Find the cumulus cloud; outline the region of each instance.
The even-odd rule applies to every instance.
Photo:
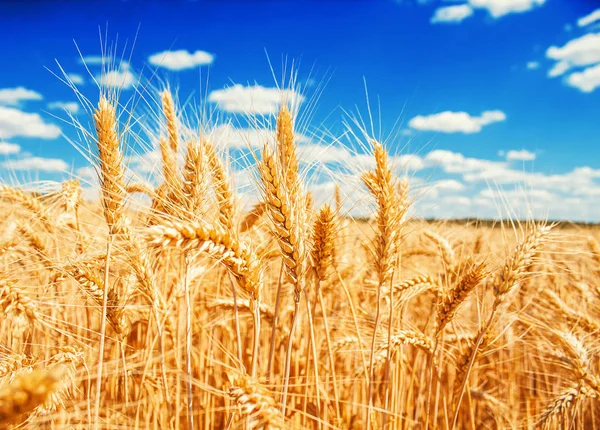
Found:
[[[447,173],[463,173],[479,171],[489,171],[501,169],[505,167],[506,163],[474,158],[466,157],[462,154],[446,150],[434,150],[427,154],[424,158],[425,165],[428,167],[440,167]]]
[[[45,139],[53,139],[59,136],[61,131],[58,126],[44,122],[40,115],[35,113],[27,113],[15,108],[0,106],[0,139],[7,138],[11,138],[16,136],[29,137],[35,137]]]
[[[433,16],[430,21],[432,24],[439,23],[459,23],[469,17],[473,15],[473,10],[467,3],[462,5],[457,5],[442,7],[437,8]]]
[[[130,65],[128,61],[124,59],[111,56],[86,56],[79,59],[80,63],[90,66],[95,66],[112,67],[117,66],[121,69],[128,69]]]
[[[439,180],[433,184],[434,188],[445,191],[456,191],[454,192],[462,191],[466,188],[464,184],[456,180],[452,179],[448,179],[444,180]]]
[[[277,112],[282,102],[290,102],[294,104],[302,102],[304,97],[292,90],[282,90],[275,88],[269,88],[258,85],[250,86],[245,86],[238,84],[219,90],[212,91],[209,95],[209,101],[215,103],[219,109],[234,113],[263,114],[269,114]]]
[[[532,161],[536,159],[536,154],[526,150],[509,150],[506,154],[506,159],[510,161]]]
[[[501,111],[495,110],[493,111],[485,111],[479,116],[472,116],[466,112],[458,112],[446,111],[439,113],[426,116],[420,115],[413,118],[409,121],[409,126],[415,129],[426,131],[434,131],[448,133],[455,133],[460,132],[468,134],[480,132],[483,127],[496,122],[500,122],[506,120],[506,115]]]
[[[136,75],[127,69],[123,70],[113,70],[102,74],[96,77],[99,83],[104,86],[110,87],[114,87],[126,90],[131,88],[137,83],[137,79]]]
[[[64,160],[60,159],[37,157],[29,157],[21,159],[6,161],[1,164],[2,167],[13,170],[30,170],[48,172],[63,172],[68,170],[69,166]]]
[[[527,69],[532,70],[538,69],[540,65],[539,62],[535,61],[531,61],[526,64]]]
[[[77,114],[80,110],[80,106],[79,103],[75,102],[66,102],[58,101],[56,102],[52,102],[48,104],[48,108],[50,109],[57,110],[61,110],[69,112],[73,114]]]
[[[69,73],[68,75],[67,73],[67,77],[73,84],[78,85],[83,85],[85,82],[84,78],[81,75],[73,73]]]
[[[596,9],[596,10],[585,16],[578,19],[577,24],[580,27],[584,27],[596,22],[600,20],[600,9]]]
[[[15,154],[19,153],[21,148],[20,145],[12,143],[6,142],[0,142],[0,154],[4,155],[8,155]]]
[[[498,18],[511,13],[522,13],[530,10],[537,6],[542,6],[546,0],[469,0],[469,5],[474,8],[487,9],[491,16],[495,18]]]
[[[24,101],[39,100],[43,99],[43,96],[39,93],[35,91],[21,87],[0,89],[0,105],[5,105],[14,106]]]
[[[546,53],[546,57],[557,62],[548,73],[548,77],[554,77],[562,75],[571,69],[577,67],[589,66],[600,63],[600,33],[591,33],[579,37],[570,41],[562,47],[552,46],[547,49]]]
[[[588,93],[593,91],[600,86],[600,64],[589,67],[580,72],[575,72],[570,75],[566,80],[567,84],[571,86],[579,89],[580,91]]]
[[[149,57],[149,62],[155,66],[162,67],[175,71],[193,68],[204,65],[210,65],[214,60],[214,55],[202,50],[198,50],[192,53],[185,50],[178,50],[176,51],[165,51],[154,54]]]

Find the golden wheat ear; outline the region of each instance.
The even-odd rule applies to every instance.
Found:
[[[100,180],[105,219],[111,233],[118,228],[118,224],[122,222],[124,211],[124,201],[126,193],[124,181],[123,157],[121,151],[116,112],[115,108],[105,97],[101,97],[94,115],[99,153],[100,171]]]

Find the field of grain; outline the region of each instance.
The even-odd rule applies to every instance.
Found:
[[[597,428],[600,385],[597,336],[600,326],[600,231],[597,227],[527,221],[488,223],[428,222],[407,216],[411,201],[407,182],[390,165],[385,145],[366,138],[375,166],[360,177],[372,197],[373,217],[356,221],[342,210],[346,196],[330,195],[330,204],[314,207],[297,160],[294,117],[284,106],[277,117],[275,137],[257,153],[256,184],[261,200],[251,211],[242,211],[230,171],[217,147],[200,133],[194,138],[184,137],[178,109],[168,91],[161,93],[161,147],[163,183],[155,188],[126,180],[123,156],[127,130],[116,99],[102,96],[94,109],[92,136],[101,191],[99,201],[84,201],[78,179],[66,181],[57,193],[35,194],[10,186],[1,186],[0,365],[0,425],[4,428],[84,429],[253,429]],[[129,205],[133,195],[145,194],[149,205]]]

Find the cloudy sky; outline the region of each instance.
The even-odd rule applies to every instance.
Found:
[[[370,164],[363,148],[345,129],[351,115],[360,115],[369,129],[369,104],[376,136],[385,140],[400,171],[408,175],[414,186],[418,215],[444,217],[519,215],[600,222],[600,8],[592,0],[507,0],[201,1],[131,1],[0,2],[0,38],[4,41],[0,74],[0,178],[6,182],[58,181],[74,174],[90,174],[89,163],[76,147],[87,145],[72,123],[90,124],[89,110],[80,104],[81,96],[95,104],[98,99],[98,85],[118,87],[122,104],[133,101],[141,118],[151,119],[153,106],[148,93],[168,82],[176,90],[179,101],[188,106],[202,100],[217,121],[212,136],[237,155],[269,134],[244,130],[247,115],[258,115],[264,125],[282,100],[275,87],[292,65],[297,72],[297,87],[286,95],[298,103],[302,119],[301,154],[306,165],[311,165],[311,189],[321,201],[330,197],[333,188],[328,172],[342,179],[349,206],[364,193],[356,184],[356,168]],[[131,157],[132,169],[141,175],[157,167],[151,138]],[[103,51],[116,52],[120,60],[102,75]]]

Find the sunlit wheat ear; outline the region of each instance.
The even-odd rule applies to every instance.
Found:
[[[54,224],[50,219],[48,215],[47,210],[37,198],[31,193],[26,192],[22,190],[4,185],[0,185],[0,197],[5,200],[11,201],[19,204],[31,212],[35,217],[38,220],[43,224],[44,228],[50,232],[52,232],[54,228]]]
[[[438,245],[443,260],[446,268],[448,270],[453,268],[455,263],[455,254],[453,249],[449,243],[447,239],[432,231],[426,230],[424,233],[424,235]]]
[[[565,354],[562,358],[566,361],[582,383],[587,385],[598,396],[600,396],[600,378],[594,374],[590,367],[591,363],[591,358],[590,351],[586,348],[581,340],[571,333],[555,332],[556,337],[562,346]]]
[[[287,428],[284,419],[277,403],[274,399],[272,394],[257,381],[245,376],[242,376],[236,380],[232,386],[227,391],[232,400],[241,408],[242,417],[247,418],[251,428],[261,428],[274,430]]]
[[[75,179],[64,181],[61,185],[61,205],[63,212],[61,215],[64,223],[69,227],[79,229],[79,214],[78,216],[79,209],[82,199],[82,191],[80,181]]]
[[[546,287],[538,288],[538,295],[546,301],[545,305],[549,305],[561,318],[565,322],[571,325],[581,327],[591,333],[600,333],[600,325],[586,313],[582,311],[578,311],[570,307],[554,292]]]
[[[49,252],[41,236],[28,225],[21,222],[16,222],[17,230],[20,235],[38,254],[44,262],[51,264]]]
[[[206,156],[208,168],[211,173],[213,186],[216,196],[219,209],[219,223],[228,231],[237,233],[234,227],[235,208],[234,207],[234,197],[230,181],[224,164],[218,155],[213,144],[207,141],[203,142],[203,149]]]
[[[30,323],[32,323],[39,320],[39,312],[37,306],[26,293],[13,282],[5,279],[0,279],[0,307],[5,315],[11,312],[17,314],[24,314]]]
[[[403,215],[402,208],[406,207],[404,202],[399,201],[397,191],[397,182],[394,178],[388,159],[388,153],[379,142],[373,141],[375,161],[376,165],[374,170],[365,172],[362,177],[363,182],[375,198],[377,206],[377,233],[373,244],[375,252],[375,264],[381,285],[390,280],[397,261],[400,238],[400,231]]]
[[[295,289],[295,296],[298,301],[302,288],[301,279],[304,262],[304,244],[300,239],[300,230],[303,226],[299,220],[297,203],[290,196],[290,192],[281,181],[281,176],[277,166],[275,157],[267,145],[263,148],[262,159],[259,166],[266,201],[269,205],[269,212],[274,224],[276,236],[282,252],[287,276]]]
[[[103,305],[105,285],[101,277],[92,269],[84,264],[71,264],[64,267],[64,271],[79,283],[83,290],[95,303],[101,309]],[[111,325],[118,334],[124,333],[126,329],[122,311],[122,304],[118,294],[114,289],[109,287],[107,294],[107,301],[106,318]]]
[[[388,357],[394,358],[401,346],[406,345],[411,345],[422,350],[429,355],[433,354],[434,348],[434,340],[430,338],[421,332],[414,330],[402,330],[397,332],[390,337],[389,342],[387,338],[378,344],[376,348],[377,350],[372,364],[375,371],[387,362]]]
[[[482,265],[472,265],[471,267],[464,269],[457,283],[448,291],[442,293],[442,298],[438,305],[437,314],[437,327],[436,329],[438,333],[442,331],[448,322],[452,320],[460,304],[464,302],[470,293],[484,278],[486,274]]]
[[[314,223],[313,232],[313,245],[311,253],[314,268],[319,280],[325,280],[328,268],[333,264],[333,256],[335,244],[334,242],[336,233],[335,216],[329,205],[325,204],[320,210],[317,218]]]
[[[164,115],[166,119],[169,145],[172,154],[177,155],[179,150],[179,145],[178,122],[173,99],[171,92],[166,89],[161,94],[161,101]]]
[[[341,191],[339,184],[335,183],[334,196],[335,210],[338,215],[342,214],[341,213],[343,204],[342,202]]]
[[[498,281],[495,287],[496,300],[494,304],[494,308],[504,301],[506,297],[519,283],[526,272],[526,270],[532,262],[535,255],[544,243],[551,231],[553,227],[552,225],[537,225],[536,223],[517,246],[512,255],[507,261],[498,276]]]
[[[165,222],[163,224],[154,226],[149,229],[147,236],[148,241],[153,245],[160,248],[175,247],[180,249],[193,250],[206,253],[223,263],[240,282],[243,289],[254,300],[260,299],[261,273],[258,259],[251,249],[247,247],[221,228],[217,227],[207,226],[197,222]]]
[[[250,210],[242,220],[240,224],[240,232],[245,232],[249,230],[256,225],[263,216],[268,210],[268,204],[264,202],[259,202]]]
[[[188,213],[197,215],[201,211],[204,200],[207,194],[207,170],[204,153],[200,139],[195,138],[188,141],[183,172],[183,197],[186,209]]]
[[[543,411],[537,424],[545,428],[551,428],[554,421],[558,420],[557,425],[561,421],[565,422],[568,418],[567,416],[568,412],[576,407],[578,403],[588,398],[598,398],[597,394],[582,383],[575,386],[564,390],[555,397],[546,407]]]
[[[122,221],[124,210],[123,204],[125,196],[123,161],[117,128],[116,108],[105,98],[101,97],[97,108],[94,114],[94,118],[97,136],[98,144],[100,167],[100,180],[105,219],[110,231],[115,233],[115,230]]]
[[[17,424],[24,421],[29,413],[39,406],[43,404],[57,388],[65,371],[61,365],[50,369],[44,369],[38,368],[30,373],[26,372],[22,372],[13,380],[4,384],[0,389],[0,424],[7,425],[12,423]]]
[[[296,148],[294,140],[293,116],[284,103],[279,112],[276,124],[276,134],[278,145],[279,161],[282,168],[282,177],[288,188],[296,186],[298,174],[298,162],[296,154]]]
[[[153,197],[155,192],[153,188],[149,185],[144,183],[138,182],[133,182],[126,185],[126,192],[130,194],[138,193],[145,194],[150,197]]]
[[[596,239],[592,236],[588,236],[588,243],[592,256],[596,263],[600,266],[600,245]]]
[[[159,140],[159,144],[161,152],[162,160],[164,183],[165,183],[170,194],[173,194],[177,191],[178,183],[177,163],[175,158],[176,154],[173,153],[169,143],[166,138],[162,137]]]

